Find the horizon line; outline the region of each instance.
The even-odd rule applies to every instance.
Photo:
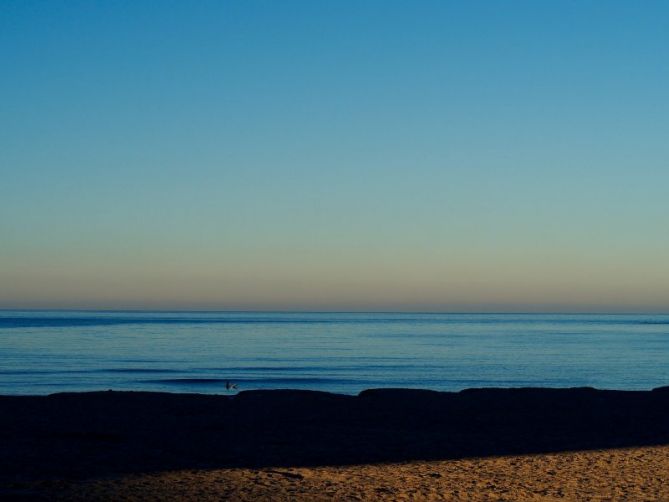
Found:
[[[0,312],[88,312],[93,313],[98,312],[103,313],[250,313],[295,314],[414,314],[428,315],[433,314],[468,315],[621,315],[669,315],[669,311],[649,311],[645,312],[631,311],[610,312],[606,311],[489,311],[482,310],[478,311],[418,310],[339,310],[295,309],[183,309],[179,308],[171,309],[163,309],[127,308],[123,309],[113,308],[7,308],[1,307]]]

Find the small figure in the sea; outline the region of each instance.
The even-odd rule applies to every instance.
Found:
[[[233,383],[227,380],[225,386],[226,390],[236,390],[237,388],[237,384]]]

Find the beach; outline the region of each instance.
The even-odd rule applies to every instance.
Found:
[[[648,391],[607,391],[588,388],[558,389],[471,389],[454,393],[400,389],[375,389],[352,396],[306,391],[246,391],[233,396],[131,392],[105,392],[0,397],[0,425],[3,447],[0,453],[0,496],[103,499],[133,498],[161,500],[174,498],[247,500],[410,499],[483,500],[667,500],[664,477],[669,465],[669,387]]]
[[[669,486],[666,482],[666,475],[669,470],[669,447],[651,447],[444,461],[334,467],[275,469],[239,469],[189,470],[88,481],[33,484],[23,488],[23,493],[47,495],[55,490],[64,498],[72,500],[82,499],[111,500],[222,500],[263,501],[392,500],[510,501],[616,501],[669,501]]]

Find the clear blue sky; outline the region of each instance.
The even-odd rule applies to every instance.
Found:
[[[5,1],[0,9],[0,307],[125,308],[568,311],[669,311],[669,6],[668,2],[567,1],[457,2],[435,1],[195,1]]]

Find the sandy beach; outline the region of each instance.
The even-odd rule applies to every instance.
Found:
[[[657,447],[577,452],[478,459],[337,467],[303,468],[189,470],[88,481],[70,481],[35,483],[18,491],[42,496],[57,492],[60,497],[73,500],[166,500],[170,499],[193,500],[285,501],[366,500],[539,501],[669,501],[669,484],[665,481],[669,467],[669,447]]]
[[[473,389],[455,393],[394,389],[366,391],[357,396],[299,391],[251,391],[232,396],[122,392],[106,392],[36,396],[0,396],[0,497],[60,499],[221,500],[669,500],[666,478],[669,467],[669,388],[650,391],[606,391],[591,389]]]

